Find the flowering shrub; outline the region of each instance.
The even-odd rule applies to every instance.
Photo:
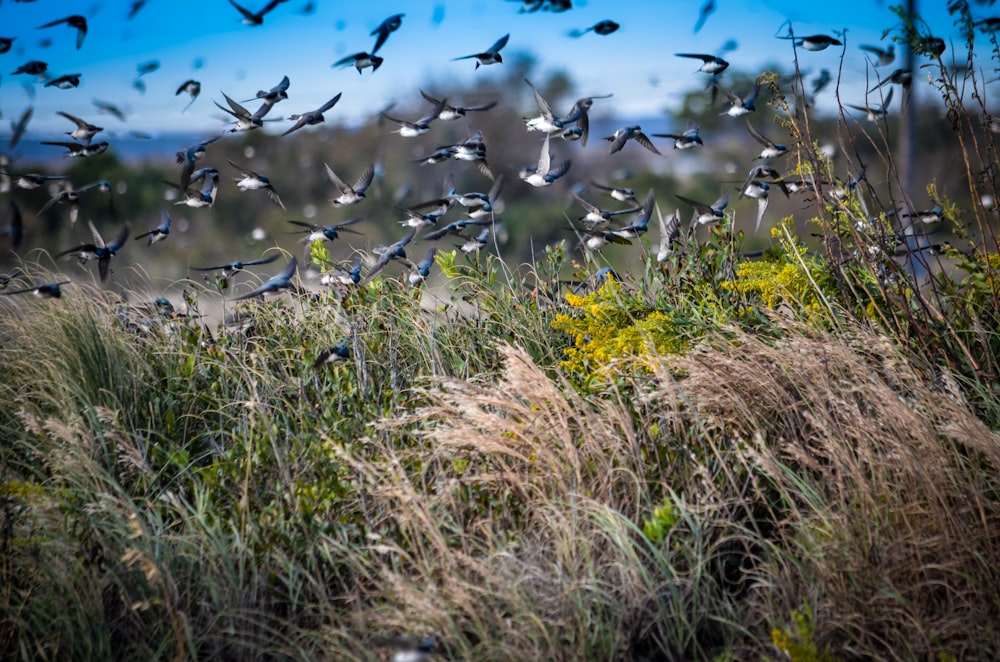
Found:
[[[565,332],[573,338],[573,345],[564,351],[566,357],[560,365],[572,374],[589,378],[599,376],[615,359],[682,352],[688,345],[680,338],[674,319],[668,314],[637,301],[627,294],[613,278],[609,277],[599,288],[583,296],[573,293],[566,293],[566,301],[574,309],[572,314],[559,313],[552,324],[554,329]]]

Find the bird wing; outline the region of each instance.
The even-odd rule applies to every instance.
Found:
[[[508,43],[509,37],[509,33],[508,33],[496,41],[486,52],[495,54],[499,51]]]
[[[329,110],[341,99],[342,93],[339,93],[322,105],[316,112],[321,114]]]
[[[370,185],[374,177],[374,164],[370,164],[360,176],[354,185],[353,190],[360,195],[364,193]]]

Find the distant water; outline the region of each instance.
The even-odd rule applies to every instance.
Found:
[[[99,135],[95,140],[108,140],[111,144],[110,151],[121,161],[125,163],[162,162],[172,162],[177,151],[204,140],[208,137],[203,133],[163,133],[147,138],[139,138],[128,134],[114,136],[106,132]],[[58,170],[72,162],[70,158],[64,158],[65,149],[31,140],[21,140],[15,151],[18,163],[44,164]],[[66,136],[65,141],[71,140]],[[50,138],[57,141],[62,139]]]

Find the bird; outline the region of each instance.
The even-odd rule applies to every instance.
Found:
[[[446,102],[439,114],[438,119],[445,121],[451,121],[465,117],[468,112],[477,112],[488,111],[497,105],[498,101],[493,101],[483,104],[463,107],[459,106],[454,106]],[[425,100],[435,105],[440,101],[421,90],[421,94]]]
[[[3,54],[9,52],[13,46],[13,42],[18,38],[16,37],[0,37],[0,54]]]
[[[201,91],[201,83],[194,79],[188,79],[177,88],[175,92],[175,96],[185,93],[190,95],[191,99],[181,112],[185,112],[192,105],[199,95]]]
[[[818,76],[812,81],[812,94],[816,95],[828,86],[832,81],[832,76],[829,70],[824,68],[820,72]]]
[[[729,199],[729,194],[725,193],[710,206],[680,195],[674,194],[678,199],[693,207],[695,211],[694,223],[699,224],[706,224],[721,221],[724,217],[723,209],[728,205]]]
[[[177,201],[175,205],[184,205],[194,208],[210,207],[214,205],[218,190],[219,176],[218,170],[214,168],[203,168],[192,172],[188,185],[184,187],[170,182],[165,182],[184,193],[184,199]],[[203,187],[199,190],[190,188],[190,184],[196,183],[204,179]]]
[[[427,133],[430,129],[430,124],[433,120],[437,119],[447,102],[446,98],[438,100],[432,110],[418,119],[413,121],[409,121],[393,117],[384,112],[380,114],[386,119],[400,125],[399,129],[394,131],[402,137],[416,137]]]
[[[318,369],[325,365],[349,359],[351,356],[348,339],[344,339],[339,343],[323,349],[318,354],[312,365],[313,369]]]
[[[758,212],[755,225],[754,234],[756,235],[761,224],[763,216],[767,208],[770,189],[769,184],[756,179],[748,178],[741,189],[740,197],[747,197],[755,199],[758,205]]]
[[[75,140],[88,145],[96,134],[104,130],[103,128],[92,124],[78,117],[72,115],[63,111],[57,111],[57,114],[62,116],[75,124],[77,128],[66,134]]]
[[[102,112],[112,115],[122,122],[126,122],[126,115],[118,106],[112,103],[95,99],[92,102],[95,107]]]
[[[371,68],[374,73],[382,64],[385,59],[375,54],[366,52],[360,52],[346,56],[337,61],[332,65],[333,67],[354,66],[360,76],[363,72],[364,68]]]
[[[866,45],[858,46],[861,50],[874,56],[876,66],[885,66],[893,63],[895,59],[895,55],[894,44],[889,44],[888,48],[882,48],[878,46]]]
[[[345,270],[337,265],[331,270],[323,275],[321,282],[324,285],[330,285],[336,283],[343,285],[350,286],[358,285],[361,280],[361,272],[362,268],[361,259],[357,257],[349,270]]]
[[[365,198],[365,193],[374,178],[374,165],[369,165],[359,177],[353,187],[348,185],[334,173],[328,164],[324,164],[329,178],[333,184],[338,194],[332,201],[333,205],[344,206],[355,204]]]
[[[146,232],[134,237],[134,240],[140,240],[147,237],[147,247],[153,244],[166,239],[169,234],[171,225],[171,218],[167,210],[161,211],[161,221],[159,225]]]
[[[76,49],[79,50],[82,46],[88,30],[87,19],[81,15],[74,14],[60,19],[55,20],[40,26],[38,29],[42,29],[64,24],[76,30]]]
[[[509,41],[509,32],[499,39],[488,49],[484,52],[453,58],[453,61],[476,58],[476,70],[481,66],[502,63],[502,57],[499,52]]]
[[[333,108],[341,98],[342,93],[339,93],[315,110],[310,111],[300,114],[295,114],[288,117],[296,122],[293,126],[281,134],[282,138],[308,125],[313,125],[325,122],[325,118],[323,114]]]
[[[389,662],[427,662],[433,656],[440,653],[437,646],[437,640],[435,636],[431,635],[420,641],[406,637],[379,638],[375,642],[378,646],[392,648],[394,652]]]
[[[242,24],[250,26],[258,26],[262,25],[265,15],[271,11],[279,4],[287,0],[270,0],[266,6],[257,12],[251,12],[238,4],[232,0],[229,0],[230,4],[239,11],[242,16]]]
[[[392,259],[406,259],[405,248],[415,237],[418,231],[418,228],[411,228],[405,236],[396,242],[388,246],[382,246],[376,247],[375,252],[379,257],[367,274],[363,284],[368,284]]]
[[[303,230],[292,231],[291,234],[304,234],[308,235],[303,239],[307,243],[311,243],[315,241],[333,241],[338,238],[340,232],[348,232],[354,234],[361,234],[354,230],[350,230],[348,226],[355,224],[363,220],[363,217],[356,217],[336,224],[326,225],[316,224],[302,221],[292,220],[286,222],[307,229]]]
[[[582,30],[576,29],[572,30],[567,34],[572,38],[578,38],[589,32],[604,36],[614,33],[622,26],[616,22],[610,19],[606,19],[600,21],[589,27]]]
[[[0,232],[0,236],[9,238],[11,249],[16,251],[20,246],[23,241],[24,235],[24,229],[23,216],[20,209],[13,198],[8,198],[8,225]]]
[[[36,285],[23,289],[11,291],[4,291],[0,293],[4,295],[16,295],[26,293],[32,293],[41,298],[60,298],[62,294],[61,286],[72,283],[69,280],[65,281],[52,282]]]
[[[620,201],[639,205],[633,189],[625,187],[615,187],[602,184],[591,180],[591,185],[606,192],[613,198]]]
[[[866,105],[844,104],[852,109],[867,113],[868,121],[876,122],[881,117],[885,117],[893,96],[894,89],[891,87],[880,105],[874,105],[866,102]]]
[[[13,150],[23,136],[32,117],[33,113],[33,108],[29,106],[22,114],[17,121],[11,121],[11,136],[9,142],[9,149]]]
[[[93,242],[79,245],[56,254],[57,258],[77,257],[83,264],[92,259],[97,259],[101,281],[106,281],[109,274],[110,261],[126,242],[131,231],[127,224],[122,228],[110,243],[106,243],[101,234],[91,221],[87,221],[93,237]]]
[[[495,178],[490,190],[485,196],[480,193],[465,193],[455,199],[459,204],[467,208],[469,217],[473,219],[491,218],[496,210],[495,204],[501,193],[504,181],[504,177],[502,174]]]
[[[47,211],[56,204],[66,204],[70,206],[70,216],[71,224],[75,224],[77,220],[79,212],[79,203],[82,195],[92,190],[97,190],[107,193],[111,193],[111,186],[109,182],[105,180],[101,180],[76,189],[71,188],[64,188],[57,193],[48,201],[43,206],[38,213],[39,216]]]
[[[842,42],[835,38],[821,34],[815,34],[795,40],[795,46],[800,46],[809,51],[815,52],[824,50],[830,46],[842,46]]]
[[[254,99],[261,99],[265,104],[273,105],[283,100],[288,98],[287,91],[290,85],[290,80],[286,74],[277,85],[268,90],[258,90]]]
[[[714,76],[718,76],[729,67],[729,62],[721,58],[711,54],[689,53],[675,53],[675,56],[702,60],[702,65],[697,70]]]
[[[759,93],[760,85],[760,81],[756,81],[751,90],[745,97],[741,97],[733,92],[713,83],[715,87],[724,94],[729,101],[731,105],[730,109],[720,114],[736,117],[755,111],[755,102]]]
[[[438,248],[433,246],[425,253],[423,258],[415,265],[415,269],[409,274],[408,279],[409,284],[415,287],[421,284],[429,277],[429,273],[434,261]]]
[[[12,283],[26,274],[19,268],[15,268],[11,273],[0,275],[0,290],[4,290]]]
[[[680,215],[678,210],[667,220],[659,213],[659,209],[657,209],[660,233],[660,240],[656,257],[658,263],[666,262],[675,251],[680,242]]]
[[[554,168],[551,165],[550,136],[546,133],[542,146],[537,164],[534,168],[524,168],[519,174],[520,178],[531,186],[538,187],[546,187],[567,173],[571,166],[571,161],[567,159]]]
[[[463,236],[461,232],[467,227],[482,226],[491,224],[493,222],[491,218],[470,218],[454,221],[444,226],[422,235],[422,240],[431,241],[437,240],[449,234]]]
[[[64,181],[69,179],[69,175],[46,175],[35,173],[26,173],[15,176],[14,182],[16,187],[26,190],[31,190],[39,188],[45,185],[49,182],[60,181]]]
[[[869,93],[888,84],[897,84],[902,86],[905,92],[909,89],[912,84],[912,72],[910,69],[898,68],[882,79],[868,90]]]
[[[527,78],[523,80],[532,90],[535,101],[540,113],[539,117],[531,118],[523,118],[528,131],[539,131],[547,133],[553,133],[562,131],[564,126],[569,123],[555,116],[548,103],[541,94],[539,90]]]
[[[628,239],[637,238],[644,234],[648,231],[648,222],[651,216],[655,202],[655,197],[654,190],[650,189],[642,206],[639,210],[639,215],[637,219],[627,226],[611,230],[616,235],[621,238]]]
[[[788,153],[788,149],[785,145],[775,143],[762,134],[747,119],[746,126],[749,134],[759,143],[764,147],[755,160],[762,159],[768,161],[783,156]]]
[[[222,93],[229,107],[228,109],[217,102],[214,102],[216,106],[236,119],[236,122],[229,132],[237,132],[248,131],[261,128],[263,125],[263,118],[272,108],[271,104],[264,103],[252,114],[244,107],[224,93]]]
[[[224,264],[205,267],[190,267],[191,269],[202,272],[219,271],[227,277],[250,266],[257,266],[272,263],[280,257],[280,253],[275,253],[267,257],[244,261],[237,260]]]
[[[227,159],[231,166],[232,166],[241,172],[241,176],[233,179],[239,189],[243,191],[254,190],[264,190],[272,201],[281,208],[286,209],[269,178]]]
[[[268,279],[258,287],[250,292],[244,294],[234,298],[233,301],[238,301],[271,294],[277,294],[286,290],[294,289],[295,287],[291,280],[294,276],[297,268],[297,258],[293,255],[287,265],[277,274]]]
[[[183,190],[187,188],[190,183],[194,168],[198,160],[202,158],[206,152],[208,146],[221,138],[222,134],[196,144],[176,152],[176,162],[182,166],[179,189]]]
[[[699,11],[699,15],[693,30],[694,35],[698,33],[704,25],[708,18],[716,9],[716,5],[714,0],[706,0],[703,4]]]
[[[396,31],[400,27],[405,14],[401,13],[392,15],[381,22],[376,28],[371,31],[370,36],[376,36],[376,40],[371,52],[374,55],[384,44],[392,32]]]
[[[577,100],[571,108],[569,114],[561,120],[564,126],[572,122],[576,122],[576,126],[565,130],[562,136],[565,139],[577,139],[577,134],[582,146],[586,146],[589,133],[589,110],[592,108],[594,100],[610,98],[613,94],[601,95],[586,97]]]
[[[622,237],[610,230],[604,229],[583,229],[577,230],[573,229],[586,237],[581,241],[581,247],[585,253],[591,253],[601,249],[606,245],[610,243],[625,245],[631,245],[632,243],[628,238]]]
[[[69,142],[49,141],[41,141],[41,144],[63,147],[68,150],[63,156],[63,158],[83,158],[98,155],[104,153],[109,148],[110,144],[106,141],[101,141],[96,143],[82,144]]]
[[[669,138],[674,141],[674,149],[685,150],[693,148],[703,144],[700,134],[700,129],[697,123],[693,120],[689,118],[686,130],[680,134],[661,134],[657,133],[651,134],[654,137]]]
[[[45,83],[45,87],[55,87],[59,89],[71,89],[79,86],[82,74],[76,73],[78,74],[68,74],[54,78]]]
[[[464,243],[456,246],[464,253],[468,254],[473,253],[477,253],[488,244],[488,242],[491,232],[490,228],[485,227],[474,238],[467,238]]]
[[[586,214],[577,218],[578,222],[585,224],[588,228],[593,229],[599,226],[607,225],[615,216],[637,212],[640,208],[636,207],[620,210],[605,210],[585,200],[574,192],[570,195],[586,210]]]
[[[48,65],[46,62],[37,60],[31,60],[20,66],[14,71],[10,75],[21,75],[40,76],[48,71]]]
[[[622,150],[628,140],[633,140],[648,150],[658,155],[660,154],[647,135],[643,133],[639,125],[632,125],[621,129],[616,130],[612,136],[605,137],[605,139],[611,142],[610,154],[613,154]]]

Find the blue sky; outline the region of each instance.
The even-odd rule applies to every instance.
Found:
[[[25,3],[7,1],[0,4],[0,37],[18,37],[12,50],[0,56],[0,109],[4,119],[0,133],[29,105],[36,109],[25,140],[53,139],[72,127],[54,111],[63,110],[119,132],[216,131],[221,127],[213,100],[223,101],[220,90],[241,101],[289,76],[289,99],[275,108],[274,115],[312,110],[340,91],[344,98],[327,116],[327,122],[356,122],[390,103],[416,98],[418,88],[434,80],[459,84],[496,76],[503,64],[475,69],[472,60],[452,61],[454,57],[482,51],[506,32],[512,34],[504,55],[526,50],[538,57],[541,72],[567,70],[583,94],[614,93],[614,108],[623,115],[651,115],[675,105],[683,92],[703,82],[704,74],[693,74],[698,62],[674,57],[675,51],[716,52],[727,39],[737,40],[739,48],[725,56],[736,68],[757,69],[770,62],[790,62],[791,48],[773,37],[786,18],[794,21],[796,34],[826,33],[847,28],[850,47],[844,69],[845,79],[857,81],[845,91],[863,94],[866,63],[858,44],[879,44],[882,31],[896,23],[888,2],[854,0],[826,3],[779,0],[716,0],[717,8],[698,35],[691,33],[702,1],[670,2],[663,0],[574,0],[574,9],[563,13],[518,14],[519,3],[504,0],[352,1],[315,0],[314,13],[301,12],[309,0],[288,0],[266,16],[262,27],[247,27],[227,0],[150,0],[132,21],[125,20],[131,1],[122,0],[91,4],[41,1]],[[369,32],[391,13],[406,13],[402,26],[378,53],[386,59],[379,71],[359,76],[353,68],[330,68],[342,56],[372,48]],[[82,73],[81,87],[65,91],[36,84],[34,101],[23,88],[21,77],[9,73],[31,58],[47,61],[53,74]],[[956,36],[942,0],[917,3],[936,34],[947,39]],[[64,25],[38,30],[40,25],[73,12],[85,13],[91,27],[81,50],[75,50],[74,30]],[[615,19],[623,28],[610,36],[590,34],[575,40],[565,35],[570,29],[587,27],[603,19]],[[837,69],[839,48],[802,55],[803,67]],[[129,112],[128,124],[98,113],[91,103],[95,98],[114,102]],[[203,85],[201,97],[183,114],[188,98],[173,95],[177,87],[190,77]],[[139,64],[153,60],[161,62],[160,70],[142,77],[148,91],[142,95],[131,87]],[[254,11],[266,4],[266,0],[247,0],[243,5]],[[275,122],[271,130],[283,129],[288,122]]]

